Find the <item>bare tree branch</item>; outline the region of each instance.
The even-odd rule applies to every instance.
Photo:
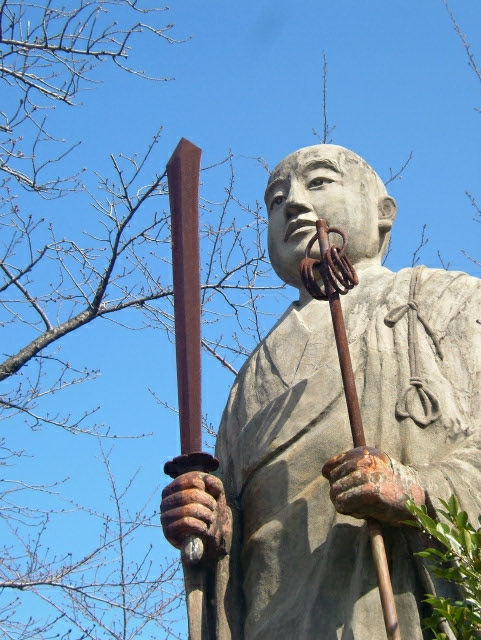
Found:
[[[75,105],[80,91],[97,83],[92,73],[99,64],[109,62],[129,73],[152,81],[168,79],[157,77],[130,64],[130,56],[135,39],[151,37],[171,45],[186,41],[171,37],[172,24],[158,25],[155,15],[166,12],[167,8],[154,7],[141,9],[133,0],[82,0],[64,7],[47,0],[30,3],[3,0],[0,7],[0,78],[7,96],[0,118],[0,156],[0,171],[13,178],[23,187],[41,193],[46,197],[58,197],[79,188],[78,175],[44,177],[45,172],[57,164],[78,145],[72,144],[55,154],[41,155],[41,144],[47,140],[65,147],[65,141],[49,133],[47,114],[55,102],[70,106]],[[139,15],[150,18],[150,22],[138,21]],[[113,9],[121,19],[111,19]],[[27,140],[32,140],[31,148],[24,147]]]
[[[313,128],[313,134],[318,137],[320,143],[324,144],[328,144],[332,143],[331,133],[336,129],[336,125],[330,126],[329,124],[327,110],[327,84],[328,72],[327,57],[324,49],[322,52],[323,63],[322,82],[322,107],[323,129],[322,136]]]
[[[413,152],[411,151],[407,159],[401,167],[397,172],[393,172],[392,168],[390,167],[389,169],[390,175],[388,179],[384,181],[385,186],[394,181],[397,179],[401,179],[403,177],[402,175],[404,171],[407,167],[411,161],[413,156]]]
[[[113,638],[133,638],[148,628],[169,634],[166,617],[182,603],[179,597],[181,584],[178,561],[168,562],[157,568],[153,561],[151,544],[134,543],[140,531],[152,528],[159,529],[157,509],[151,509],[151,501],[156,492],[152,492],[134,513],[130,513],[127,504],[130,493],[139,477],[139,471],[135,472],[123,486],[119,486],[111,461],[111,452],[101,448],[99,459],[104,467],[111,493],[113,513],[96,513],[72,502],[69,507],[79,514],[98,521],[99,543],[86,554],[70,553],[55,557],[43,544],[43,540],[49,533],[50,526],[66,512],[62,509],[43,514],[39,510],[23,511],[22,516],[26,521],[37,522],[36,533],[32,538],[24,537],[20,529],[10,526],[10,537],[3,538],[2,559],[0,566],[0,590],[5,594],[16,591],[29,593],[47,606],[53,614],[42,622],[31,616],[31,624],[23,626],[23,636],[15,635],[22,625],[12,608],[13,599],[8,602],[0,613],[0,630],[5,636],[31,638],[33,629],[53,631],[63,619],[67,619],[75,628],[93,638],[105,637],[104,633]],[[56,498],[55,487],[34,487],[30,489],[44,491]],[[7,515],[5,508],[0,510],[0,518],[4,520]],[[121,626],[117,624],[114,612],[120,613]],[[17,540],[16,553],[11,545],[12,540]]]
[[[429,238],[427,238],[425,234],[427,225],[423,224],[421,232],[421,236],[417,248],[413,252],[412,256],[411,267],[415,267],[419,263],[420,257],[420,253],[423,247],[429,242]]]
[[[477,222],[481,222],[481,209],[477,203],[475,197],[468,192],[466,191],[465,193],[469,199],[472,206],[475,210],[475,217],[472,219]]]
[[[445,7],[448,13],[456,33],[460,39],[467,55],[468,59],[468,63],[469,67],[473,70],[478,80],[481,82],[481,70],[478,66],[470,45],[465,35],[462,31],[453,13],[447,0],[442,0]]]
[[[437,255],[442,267],[444,270],[448,270],[450,266],[450,262],[445,262],[439,250],[437,251]]]

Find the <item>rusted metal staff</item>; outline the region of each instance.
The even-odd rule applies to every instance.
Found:
[[[202,451],[201,422],[201,330],[199,222],[198,200],[201,150],[186,139],[182,138],[167,165],[171,219],[177,373],[181,448],[181,455],[166,463],[164,467],[165,473],[173,478],[190,471],[210,472],[216,470],[219,464],[216,458]],[[206,568],[203,563],[203,545],[201,539],[193,536],[185,541],[182,551],[182,559],[185,583],[190,640],[214,640],[215,632],[207,601]]]
[[[321,219],[316,222],[316,235],[309,241],[300,269],[303,282],[310,295],[317,299],[329,301],[330,309],[344,388],[354,447],[366,446],[366,442],[350,354],[342,309],[339,296],[345,294],[359,282],[354,269],[345,253],[347,246],[347,236],[341,229],[329,228],[325,220]],[[366,522],[371,542],[372,553],[376,571],[386,631],[389,640],[401,640],[398,621],[384,543],[380,524],[372,518],[367,518]],[[342,237],[343,243],[340,248],[330,244],[329,233],[335,233]],[[316,241],[320,244],[321,260],[310,258],[310,252]],[[324,284],[324,291],[319,287],[313,269],[319,267]]]

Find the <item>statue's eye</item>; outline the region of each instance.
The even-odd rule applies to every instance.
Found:
[[[309,188],[313,188],[320,187],[331,182],[333,182],[332,181],[322,177],[317,177],[312,180],[311,180],[309,184]]]
[[[271,202],[271,207],[270,205],[271,210],[274,206],[279,206],[284,201],[285,197],[282,195],[276,195]]]

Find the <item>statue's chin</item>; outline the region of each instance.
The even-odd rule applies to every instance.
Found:
[[[274,270],[279,278],[287,285],[295,287],[296,289],[300,289],[302,286],[302,282],[300,276],[300,263],[303,256],[302,256],[298,263],[292,264],[290,269],[286,269],[286,264],[284,263],[281,269],[278,269],[273,265]]]
[[[275,272],[285,283],[299,288],[301,286],[300,271],[300,265],[305,256],[305,251],[308,243],[313,234],[312,231],[308,234],[293,234],[288,240],[283,242],[280,249],[269,247],[269,253],[271,264]],[[320,258],[318,246],[314,246],[311,253],[312,258]]]

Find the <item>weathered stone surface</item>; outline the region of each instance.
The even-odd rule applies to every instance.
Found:
[[[324,217],[331,226],[345,229],[351,244],[348,253],[359,274],[360,284],[342,300],[350,348],[368,444],[387,453],[398,476],[416,481],[433,500],[455,493],[471,517],[481,513],[481,281],[462,273],[423,269],[405,269],[395,274],[379,265],[397,207],[372,169],[356,155],[340,147],[321,145],[292,154],[273,171],[266,195],[269,212],[269,249],[274,268],[285,281],[300,288],[300,295],[246,363],[235,382],[220,427],[216,454],[221,462],[221,475],[234,516],[234,540],[230,558],[223,558],[218,574],[219,614],[227,613],[219,637],[251,640],[334,639],[382,640],[385,634],[366,528],[362,521],[337,513],[329,498],[329,483],[320,472],[326,460],[352,446],[328,304],[309,299],[299,282],[298,267],[316,218]],[[406,526],[383,526],[403,639],[422,640],[419,618],[426,614],[421,602],[424,592],[443,589],[412,554],[422,544],[415,531]],[[414,372],[408,349],[408,313],[401,310],[410,301],[416,308],[416,383],[412,402],[416,415],[423,410],[416,391],[422,384],[439,402],[439,416],[426,427],[411,417],[402,417],[400,406]]]

